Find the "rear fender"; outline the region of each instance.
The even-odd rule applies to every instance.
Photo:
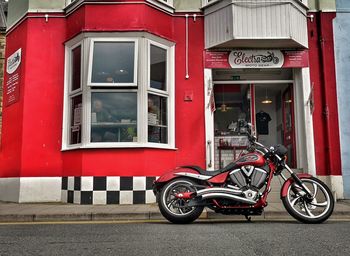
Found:
[[[165,173],[158,178],[158,179],[154,181],[153,188],[153,192],[156,197],[158,203],[159,197],[158,199],[159,193],[159,192],[165,184],[172,180],[181,176],[187,177],[194,178],[197,176],[201,176],[198,171],[192,169],[180,167]]]
[[[289,186],[294,182],[293,178],[291,176],[289,179],[285,181],[281,189],[281,192],[280,197],[283,198],[287,196]],[[312,176],[308,174],[300,173],[302,174],[295,174],[300,178],[311,178]]]
[[[194,178],[195,176],[199,176],[200,175],[198,171],[192,169],[179,167],[166,173],[165,173],[158,178],[155,182],[156,183],[167,183],[167,182],[180,176],[186,176]]]

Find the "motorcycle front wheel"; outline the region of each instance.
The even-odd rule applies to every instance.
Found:
[[[283,197],[282,201],[288,213],[296,219],[304,223],[308,223],[312,224],[321,223],[328,219],[331,215],[333,211],[334,207],[334,199],[332,194],[329,188],[321,181],[316,178],[313,177],[309,178],[300,178],[303,183],[310,191],[312,196],[308,197],[301,187],[294,183],[289,186],[287,196]]]
[[[180,178],[171,181],[163,187],[160,193],[159,200],[159,208],[162,215],[168,220],[173,223],[180,224],[190,223],[197,219],[201,214],[204,208],[203,206],[189,207],[185,206],[188,204],[189,200],[178,198],[175,195],[179,193],[190,192],[195,192],[196,190],[195,186],[196,184],[193,180],[184,178]]]

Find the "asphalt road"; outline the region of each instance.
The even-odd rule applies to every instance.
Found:
[[[57,224],[0,225],[0,255],[122,255],[182,255],[246,255],[315,255],[319,256],[326,255],[350,255],[350,222],[329,222],[319,225],[307,225],[294,222],[222,222],[208,223],[204,222],[187,225],[176,225],[164,222],[160,223],[117,223]]]

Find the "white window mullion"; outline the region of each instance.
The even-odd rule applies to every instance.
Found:
[[[88,85],[87,87],[88,77],[88,72],[89,65],[88,63],[90,51],[89,50],[91,42],[92,41],[88,39],[84,39],[83,44],[83,73],[82,71],[83,76],[82,80],[83,88],[83,101],[82,120],[83,118],[82,127],[82,145],[86,145],[90,143],[90,131],[91,103],[91,89]]]
[[[138,122],[138,126],[139,142],[143,144],[147,143],[148,126],[147,109],[148,103],[147,99],[148,75],[148,47],[146,43],[146,38],[140,38],[139,54],[140,58],[139,63],[139,71],[138,102],[139,115],[138,117],[139,121]]]
[[[65,63],[64,92],[63,115],[62,144],[62,149],[66,149],[67,148],[69,143],[68,142],[69,138],[68,133],[69,129],[66,128],[69,126],[70,108],[70,104],[69,89],[70,85],[69,84],[71,68],[70,57],[71,56],[70,52],[70,48],[66,47],[65,52]]]
[[[174,148],[175,146],[175,71],[175,61],[174,63],[175,55],[175,46],[169,48],[167,55],[168,60],[167,61],[167,80],[169,97],[168,98],[168,142],[170,146]]]

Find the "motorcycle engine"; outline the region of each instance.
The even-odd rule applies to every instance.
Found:
[[[230,172],[230,178],[234,185],[238,186],[243,192],[247,198],[254,200],[258,198],[259,194],[259,190],[264,186],[268,175],[268,173],[265,169],[259,168],[249,165],[245,166],[243,166]]]

